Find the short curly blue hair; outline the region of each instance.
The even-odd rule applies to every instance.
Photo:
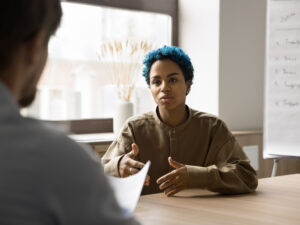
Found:
[[[169,59],[178,64],[182,71],[185,79],[185,81],[190,81],[192,85],[192,83],[194,75],[194,70],[193,66],[189,57],[181,48],[174,46],[166,46],[166,45],[161,48],[152,51],[148,53],[145,57],[143,62],[144,66],[142,75],[144,76],[148,85],[150,84],[150,79],[149,75],[151,67],[154,62],[158,60]]]

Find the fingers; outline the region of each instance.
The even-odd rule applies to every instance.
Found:
[[[133,143],[131,146],[132,150],[127,154],[130,158],[134,159],[138,154],[139,153],[139,149],[136,143]]]
[[[151,176],[147,175],[144,183],[145,186],[149,186],[150,184],[150,177]]]
[[[163,190],[173,185],[180,183],[180,177],[178,176],[174,177],[176,178],[170,179],[162,183],[159,187],[162,191]]]
[[[145,164],[138,161],[134,160],[137,155],[138,155],[139,151],[138,147],[136,143],[134,143],[131,145],[132,149],[129,153],[125,154],[123,158],[121,160],[119,164],[119,168],[120,176],[122,177],[126,177],[132,175],[136,173],[141,169],[142,169],[144,165]]]
[[[132,175],[136,173],[141,169],[144,167],[144,163],[134,160],[125,155],[121,160],[119,164],[119,172],[121,177],[126,177]]]
[[[129,157],[126,163],[127,166],[130,167],[136,168],[138,169],[142,169],[144,167],[144,163],[134,160],[130,158]]]
[[[157,180],[157,184],[160,184],[168,180],[175,178],[177,176],[177,172],[178,171],[174,170],[173,171],[163,176],[158,179]]]
[[[122,171],[123,177],[125,177],[138,173],[136,172],[140,172],[138,171],[143,168],[144,165],[145,164],[138,161],[134,160],[130,158],[128,158],[127,161],[122,164]]]
[[[179,187],[174,186],[174,187],[169,188],[166,190],[164,192],[167,197],[170,197],[181,191],[185,189],[184,186],[177,186]]]
[[[175,161],[170,157],[168,159],[169,165],[176,169],[172,171],[157,179],[157,184],[159,184],[159,188],[164,191],[164,192],[168,197],[172,196],[180,191],[184,190],[188,185],[188,174],[186,166]]]
[[[128,171],[126,171],[128,175],[132,175],[137,173],[138,171],[139,173],[139,170],[135,168],[131,167],[126,167],[126,170]]]
[[[163,189],[166,196],[167,194],[167,197],[173,196],[175,194],[185,189],[186,187],[186,185],[184,179],[180,178],[180,176],[176,176],[172,178],[168,180],[167,180],[160,185],[159,187],[162,191]]]
[[[169,173],[161,177],[157,180],[157,183],[160,184],[166,181],[167,180],[172,179],[177,176],[180,168],[185,167],[185,165],[183,164],[181,164],[173,160],[172,157],[168,157],[168,161],[170,165],[171,166],[176,169]]]
[[[183,167],[184,165],[177,162],[172,159],[172,157],[168,157],[168,159],[169,165],[176,169]]]

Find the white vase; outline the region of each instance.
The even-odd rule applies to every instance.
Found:
[[[117,108],[113,122],[113,129],[115,134],[119,134],[119,133],[125,122],[129,117],[133,116],[133,103],[128,101],[120,100],[117,104]]]

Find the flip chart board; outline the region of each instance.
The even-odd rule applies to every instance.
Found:
[[[277,158],[283,156],[300,156],[300,0],[268,0],[267,4],[266,43],[265,78],[265,101],[264,124],[264,158]]]

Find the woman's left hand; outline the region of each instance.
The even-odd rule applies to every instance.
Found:
[[[157,185],[158,183],[160,189],[165,191],[164,192],[168,197],[172,196],[180,191],[181,191],[187,188],[188,184],[188,175],[187,168],[186,166],[175,161],[170,157],[168,159],[170,166],[171,166],[176,169],[171,172],[166,174],[158,179],[157,180]]]

